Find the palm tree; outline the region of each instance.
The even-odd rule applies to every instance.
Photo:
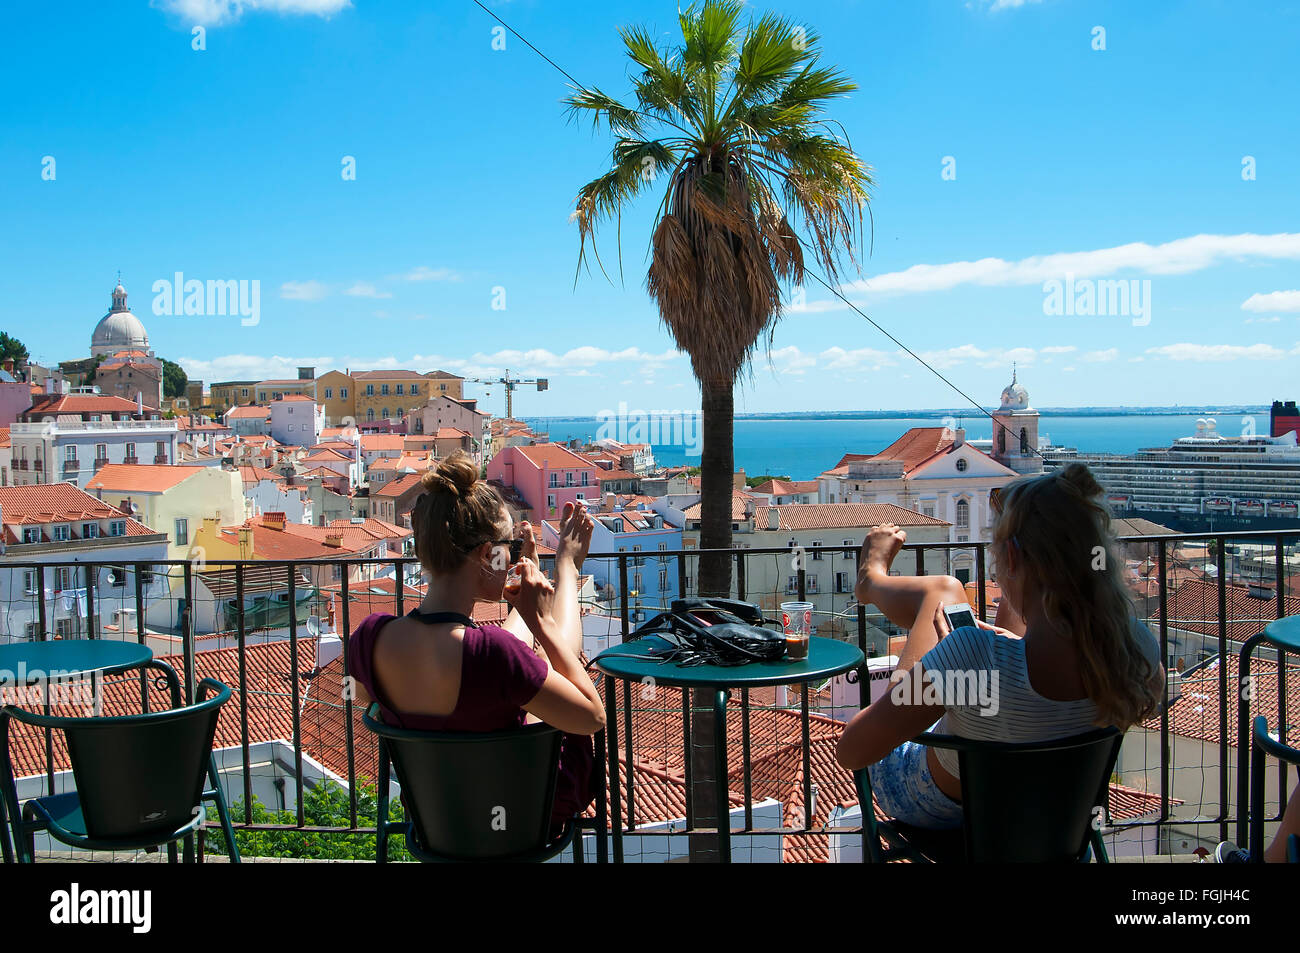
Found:
[[[731,547],[734,387],[765,333],[768,342],[783,311],[783,289],[803,284],[806,246],[831,281],[837,280],[840,251],[852,258],[872,182],[869,169],[852,150],[842,129],[822,118],[826,103],[857,88],[842,72],[818,65],[817,36],[790,21],[770,14],[743,25],[740,0],[707,0],[679,14],[682,45],[662,51],[643,27],[620,31],[632,63],[633,105],[627,105],[596,88],[579,88],[567,101],[573,117],[590,117],[596,130],[605,127],[615,138],[610,169],[578,190],[575,213],[580,235],[579,270],[590,238],[595,257],[594,232],[601,221],[616,220],[642,192],[663,188],[651,239],[647,288],[678,347],[687,353],[700,388],[703,417],[701,550],[725,550]],[[712,827],[727,807],[717,802],[713,753],[713,692],[695,691],[691,757],[696,826]],[[700,557],[697,589],[704,595],[728,595],[731,589],[731,556],[724,552]],[[691,835],[691,860],[710,859],[716,850],[715,836]]]
[[[858,88],[838,70],[819,65],[816,34],[772,13],[744,25],[740,0],[708,0],[679,14],[682,44],[674,49],[658,49],[647,29],[634,27],[619,31],[634,66],[631,77],[636,105],[627,105],[596,88],[579,88],[567,101],[572,117],[590,117],[596,130],[606,127],[615,138],[610,169],[578,190],[575,215],[580,233],[579,269],[584,262],[589,238],[598,264],[593,235],[601,221],[616,220],[641,193],[663,187],[651,241],[647,288],[678,347],[688,355],[701,391],[703,419],[701,549],[726,549],[731,547],[734,386],[765,334],[768,342],[783,311],[783,289],[803,284],[806,246],[831,282],[837,279],[840,252],[852,258],[872,182],[870,169],[852,150],[841,128],[822,117],[827,102]],[[731,559],[724,554],[699,559],[698,588],[703,595],[725,595],[731,591]]]

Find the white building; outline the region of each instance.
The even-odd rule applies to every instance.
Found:
[[[42,600],[47,635],[67,638],[88,637],[92,623],[101,627],[100,637],[112,637],[101,628],[108,623],[124,626],[117,637],[135,637],[136,573],[129,563],[167,559],[169,539],[165,533],[157,533],[104,502],[65,482],[47,485],[0,488],[0,641],[30,640],[38,637]],[[168,600],[169,592],[164,571],[143,573],[142,580],[146,612],[156,602]],[[65,565],[43,569],[29,564],[72,563],[94,563],[94,579],[87,579],[86,568]],[[44,593],[38,579],[44,573]],[[93,589],[93,612],[88,586]]]
[[[30,485],[69,481],[82,488],[105,463],[173,464],[177,460],[178,428],[175,420],[163,420],[157,412],[143,413],[139,405],[120,398],[93,393],[43,394],[11,429],[13,484]]]
[[[283,445],[294,447],[308,447],[318,443],[324,426],[324,409],[309,396],[289,394],[272,401],[270,405],[270,436]]]

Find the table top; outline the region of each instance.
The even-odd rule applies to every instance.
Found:
[[[52,678],[63,679],[94,673],[114,673],[137,667],[153,658],[152,650],[145,645],[112,639],[78,640],[63,640],[11,643],[0,646],[0,682],[30,685]]]
[[[785,658],[769,662],[754,662],[736,666],[701,665],[683,666],[673,662],[662,662],[651,657],[649,653],[671,647],[670,643],[656,636],[647,636],[641,639],[608,648],[593,660],[594,667],[612,677],[636,681],[652,678],[659,685],[688,688],[699,687],[750,688],[807,682],[823,679],[862,666],[864,654],[854,645],[827,638],[811,637],[807,659],[793,661]]]
[[[1288,616],[1270,623],[1264,628],[1264,633],[1270,641],[1286,646],[1290,651],[1300,652],[1300,616]]]

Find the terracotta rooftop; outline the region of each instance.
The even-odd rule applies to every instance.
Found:
[[[819,485],[817,480],[801,481],[788,481],[772,479],[752,488],[752,492],[760,494],[769,494],[775,496],[798,495],[810,494],[816,496],[818,492]]]
[[[519,446],[512,448],[516,455],[521,455],[539,469],[546,467],[552,469],[594,469],[594,464],[559,444],[543,443],[527,446]]]
[[[0,487],[0,516],[5,526],[5,541],[10,544],[18,543],[21,538],[6,527],[51,523],[74,522],[81,520],[126,519],[126,536],[156,535],[153,530],[135,520],[125,516],[121,511],[68,483],[58,483],[19,487]]]
[[[1169,708],[1169,730],[1172,734],[1214,745],[1220,744],[1220,714],[1222,709],[1220,689],[1221,665],[1219,657],[1215,657],[1181,675],[1178,699]],[[1251,664],[1254,693],[1250,708],[1251,718],[1262,714],[1267,717],[1270,727],[1276,732],[1279,707],[1277,662],[1256,657]],[[1290,737],[1300,725],[1300,667],[1292,657],[1286,668],[1286,697],[1285,714]],[[1228,712],[1228,746],[1235,748],[1237,744],[1237,714],[1238,658],[1235,652],[1228,655],[1226,665]],[[1157,715],[1140,726],[1155,732],[1160,732],[1160,719]]]
[[[1212,579],[1186,578],[1168,595],[1168,614],[1170,626],[1213,636],[1218,636],[1218,583]],[[1255,591],[1265,595],[1253,595],[1250,587],[1225,584],[1227,612],[1227,635],[1230,640],[1243,641],[1262,630],[1277,614],[1276,596],[1270,580],[1269,588]],[[1300,615],[1300,596],[1284,595],[1285,616]],[[1160,622],[1159,607],[1153,609],[1152,627],[1156,628]]]
[[[64,414],[137,414],[136,402],[115,396],[96,394],[84,394],[52,395],[42,394],[33,398],[33,406],[22,415],[25,419],[32,419],[47,415]]]
[[[374,497],[400,497],[409,491],[420,487],[422,482],[422,473],[410,473],[385,483],[383,487],[373,492]]]
[[[104,465],[87,484],[87,490],[104,490],[114,492],[161,493],[204,471],[203,467],[169,465],[123,464],[108,463]]]

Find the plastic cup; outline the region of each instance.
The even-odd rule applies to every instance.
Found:
[[[786,642],[786,657],[792,660],[801,660],[806,658],[808,654],[813,604],[808,602],[781,602],[781,619]]]

